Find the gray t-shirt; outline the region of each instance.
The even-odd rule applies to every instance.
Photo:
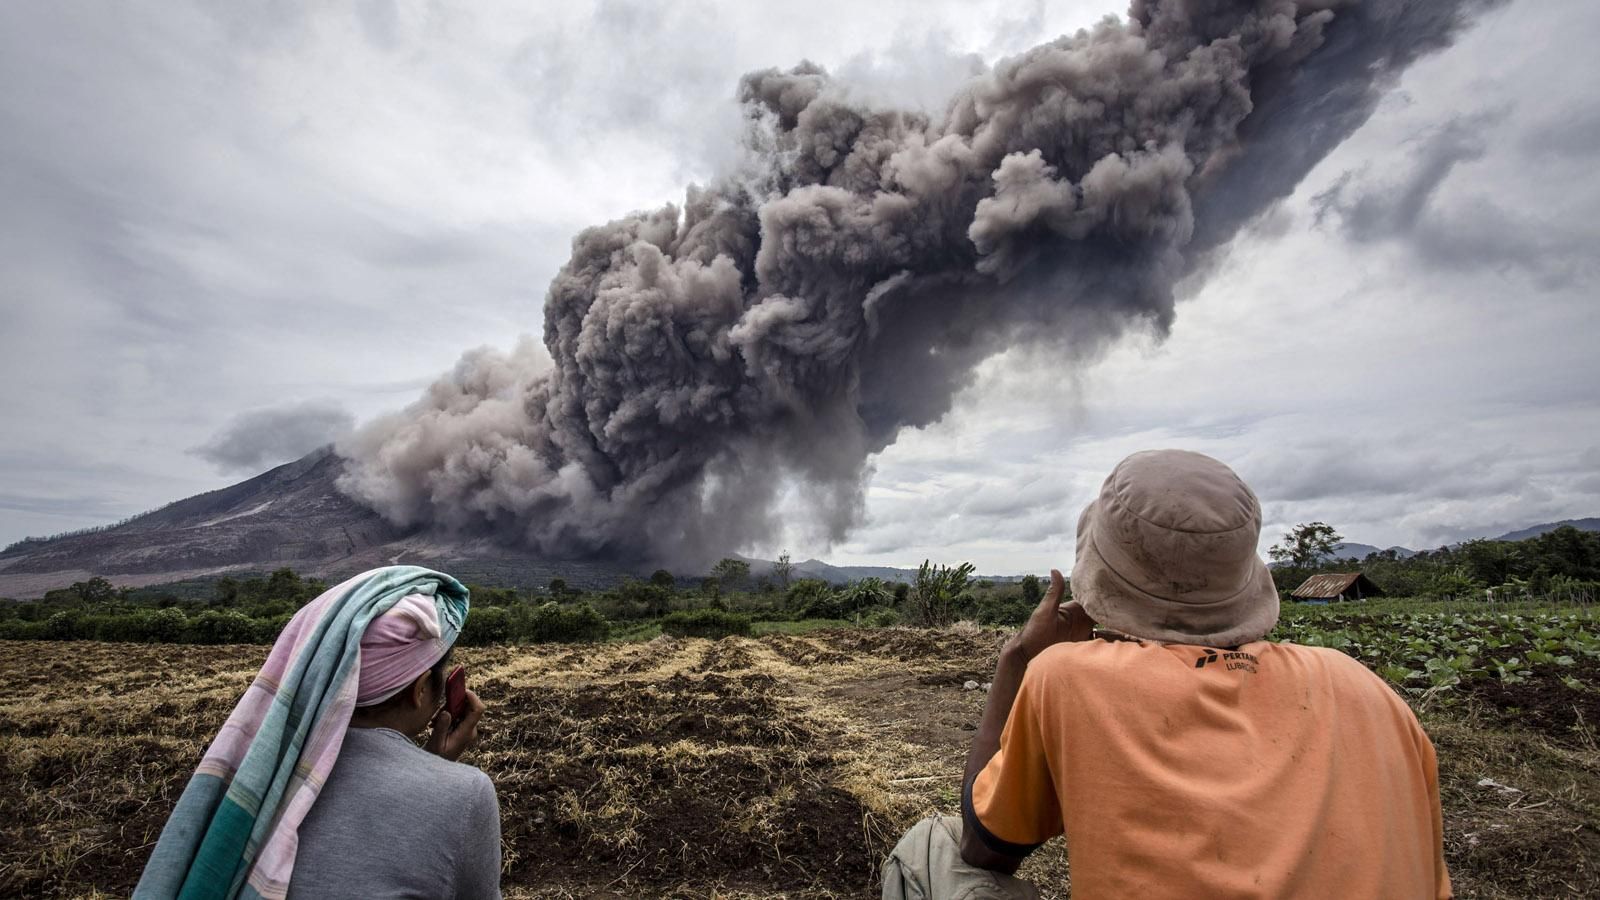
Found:
[[[498,803],[492,781],[477,768],[443,759],[422,749],[401,733],[387,728],[349,728],[328,781],[300,827],[298,849],[288,894],[290,900],[356,897],[498,900],[501,856]]]

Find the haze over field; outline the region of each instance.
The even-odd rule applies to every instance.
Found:
[[[286,460],[410,400],[467,346],[490,345],[468,375],[511,380],[543,366],[484,362],[542,355],[515,335],[541,332],[540,304],[578,229],[682,198],[684,182],[711,184],[727,215],[764,225],[822,209],[817,192],[761,212],[740,205],[751,178],[790,187],[827,177],[797,169],[783,117],[796,92],[834,92],[840,121],[865,111],[902,110],[880,125],[894,147],[935,145],[946,99],[1039,59],[1009,56],[1115,11],[1095,3],[1035,8],[1020,18],[963,3],[783,20],[776,10],[609,3],[547,11],[450,13],[371,3],[355,18],[320,12],[258,20],[174,7],[144,19],[116,10],[6,10],[0,45],[0,113],[13,122],[0,146],[15,202],[0,217],[0,289],[9,297],[0,334],[0,378],[34,388],[7,394],[12,427],[0,440],[0,542],[119,518]],[[840,290],[854,301],[919,287],[939,301],[898,322],[909,340],[847,345],[831,364],[856,377],[859,395],[785,376],[784,392],[669,435],[676,445],[700,443],[701,475],[739,487],[685,546],[706,552],[748,534],[755,555],[789,547],[836,562],[904,564],[925,556],[971,559],[990,572],[1038,569],[1068,557],[1076,512],[1117,457],[1144,446],[1183,445],[1230,461],[1264,498],[1271,541],[1284,524],[1317,517],[1372,543],[1420,546],[1600,509],[1600,413],[1594,393],[1595,269],[1600,109],[1585,87],[1597,73],[1584,48],[1600,29],[1592,4],[1521,2],[1492,11],[1452,47],[1413,65],[1362,126],[1279,205],[1212,206],[1184,180],[1227,144],[1235,118],[1216,112],[1214,136],[1127,156],[1149,167],[1161,228],[1084,220],[1080,230],[1134,247],[1122,272],[1072,259],[1038,263],[1039,229],[1078,229],[1024,153],[1012,164],[1012,214],[1030,191],[1036,218],[941,229],[927,209],[982,207],[994,159],[971,166],[981,190],[916,210],[928,259],[886,252]],[[412,488],[390,471],[357,492],[402,520],[498,517],[562,550],[644,541],[683,506],[642,466],[649,504],[573,517],[596,482],[567,449],[537,450],[500,490]],[[1028,285],[1113,278],[1126,299],[1060,329],[1056,307],[1028,302],[995,321],[976,318],[966,271]],[[773,315],[721,328],[746,348],[766,346],[765,381],[732,369],[697,382],[711,391],[768,392],[788,354],[826,357],[815,330],[761,345],[757,330],[783,330],[796,304],[767,300]],[[776,118],[771,157],[739,155],[741,74],[817,60],[831,84],[805,69],[746,82],[746,102]],[[709,247],[755,258],[729,289],[763,268],[751,224],[735,221],[719,236],[667,250],[671,266],[709,270]],[[975,344],[926,373],[895,353],[951,343],[927,336],[927,323],[962,325]],[[823,257],[796,250],[792,266],[768,259],[774,283],[820,303]],[[1223,256],[1182,256],[1191,226],[1202,250],[1263,209]],[[548,482],[533,463],[564,480],[549,504],[526,504],[514,488]],[[479,466],[446,429],[436,469]],[[992,357],[1018,329],[1056,325]],[[785,416],[797,405],[821,419],[797,430]],[[1159,138],[1164,119],[1121,137]],[[552,393],[579,408],[598,394]],[[556,288],[585,296],[570,270]]]

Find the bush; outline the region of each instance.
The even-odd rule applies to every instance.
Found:
[[[610,632],[610,623],[587,602],[568,608],[552,601],[536,606],[524,606],[513,612],[509,631],[516,640],[531,643],[596,641],[604,639]]]
[[[0,621],[0,640],[45,640],[45,633],[46,623],[19,620]]]
[[[848,614],[840,594],[834,593],[827,593],[811,598],[795,612],[794,619],[844,619]]]
[[[164,608],[145,613],[146,617],[145,629],[148,641],[162,643],[177,643],[182,641],[188,626],[188,619],[181,610],[174,608]]]
[[[971,585],[970,577],[975,567],[969,562],[956,567],[933,565],[925,559],[908,596],[919,624],[936,627],[951,624],[956,618],[962,604],[968,602],[968,589]]]
[[[260,620],[270,620],[286,615],[292,615],[297,609],[296,605],[287,601],[278,600],[264,602],[253,606],[247,610],[241,610],[252,618]]]
[[[44,638],[50,640],[73,640],[93,637],[92,632],[85,633],[90,623],[86,623],[86,616],[75,610],[64,610],[51,615],[45,622],[42,630]]]
[[[207,610],[189,620],[186,632],[187,642],[198,644],[223,644],[254,643],[258,641],[257,622],[242,614],[231,610]]]
[[[146,610],[94,617],[92,622],[93,634],[83,633],[82,637],[114,642],[161,643],[180,643],[186,640],[189,624],[187,617],[178,609],[162,609],[158,610]],[[86,621],[82,631],[87,632],[91,624]]]
[[[978,623],[985,625],[1006,625],[1015,626],[1024,624],[1037,606],[1037,601],[1030,604],[1021,595],[1011,597],[984,597],[975,602],[973,612]]]
[[[269,617],[255,618],[257,643],[270,644],[275,642],[277,637],[293,618],[294,612]]]
[[[94,638],[101,641],[118,642],[145,642],[148,629],[145,619],[141,614],[130,614],[99,616],[93,617],[92,621],[85,621],[86,630],[92,627]]]
[[[888,627],[900,624],[901,616],[896,610],[887,608],[875,610],[866,615],[863,621],[866,626],[876,628]]]
[[[491,644],[506,643],[510,637],[510,614],[505,608],[476,606],[472,608],[467,615],[467,619],[458,639],[458,643],[468,646],[478,646]]]
[[[833,589],[829,583],[821,579],[805,578],[794,581],[785,594],[785,604],[792,610],[796,610],[802,618],[806,615],[805,610],[815,610],[824,614],[831,608]]]
[[[734,635],[747,636],[751,634],[751,620],[746,616],[713,609],[703,609],[690,612],[674,612],[662,618],[661,627],[664,633],[678,637],[696,637],[719,638]]]

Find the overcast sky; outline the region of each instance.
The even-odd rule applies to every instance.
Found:
[[[1117,12],[1117,3],[860,2],[451,4],[376,0],[355,4],[11,3],[0,7],[0,327],[0,543],[120,519],[285,462],[378,413],[405,405],[467,349],[541,333],[542,294],[579,228],[673,200],[735,157],[737,77],[745,71],[814,59],[875,97],[935,109],[971,69]],[[777,546],[742,549],[857,564],[971,560],[988,573],[1069,567],[1075,518],[1115,462],[1131,450],[1168,446],[1203,450],[1233,465],[1264,500],[1267,545],[1292,523],[1325,519],[1354,541],[1423,547],[1561,518],[1600,515],[1600,94],[1600,5],[1588,0],[1519,0],[1488,18],[1455,47],[1414,67],[1369,124],[1318,168],[1297,193],[1236,243],[1225,264],[1187,298],[1166,341],[1133,336],[1092,361],[1012,353],[990,360],[944,422],[903,437],[876,460],[864,526],[833,549],[791,533]]]

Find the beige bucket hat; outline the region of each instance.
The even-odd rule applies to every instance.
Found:
[[[1071,580],[1072,595],[1101,626],[1136,637],[1157,641],[1231,648],[1264,637],[1278,620],[1279,598],[1270,573],[1257,553],[1262,514],[1256,496],[1228,466],[1203,454],[1178,449],[1137,452],[1120,462],[1103,484],[1100,495],[1086,507],[1078,523],[1076,558]]]

